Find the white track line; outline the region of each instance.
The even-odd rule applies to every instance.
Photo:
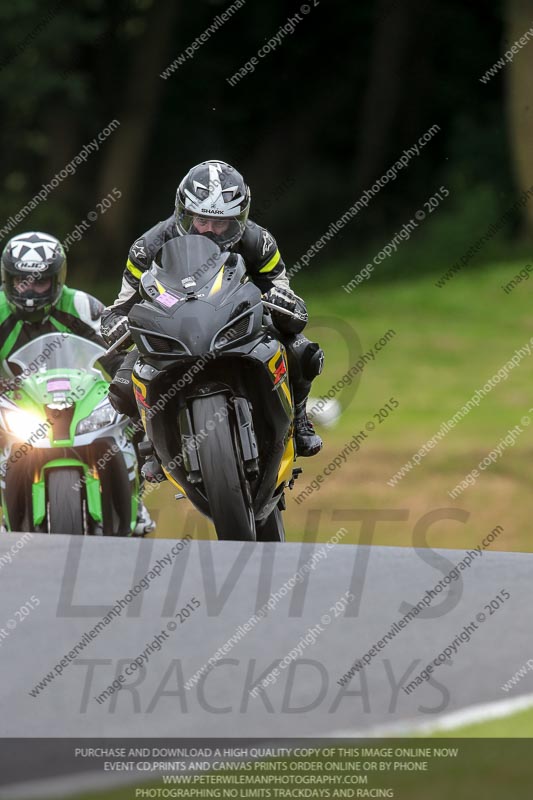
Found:
[[[533,708],[533,693],[510,699],[504,699],[475,705],[448,713],[429,721],[417,719],[377,726],[364,730],[347,729],[324,734],[316,734],[312,737],[293,737],[319,739],[336,738],[341,739],[364,738],[384,738],[390,736],[405,736],[411,734],[428,734],[441,731],[450,731],[464,726],[502,718],[521,711]],[[117,787],[131,782],[131,776],[121,776],[88,772],[65,776],[13,784],[0,788],[0,800],[44,800],[44,798],[57,798],[68,797],[77,792]],[[157,774],[152,774],[149,779],[158,778]]]
[[[62,798],[70,798],[78,794],[96,791],[111,791],[132,784],[132,775],[127,773],[111,775],[108,771],[104,774],[96,772],[84,772],[49,778],[41,778],[0,787],[0,800],[54,800]],[[137,779],[137,784],[143,781]]]
[[[533,708],[533,693],[510,699],[504,699],[470,706],[439,716],[432,720],[426,720],[422,721],[418,718],[397,723],[386,724],[372,727],[366,730],[358,730],[350,729],[337,731],[327,734],[327,738],[354,738],[398,736],[403,736],[411,734],[430,734],[434,732],[447,731],[462,727],[505,717],[523,710]]]

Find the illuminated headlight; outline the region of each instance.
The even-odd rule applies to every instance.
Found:
[[[112,424],[115,420],[117,413],[113,407],[108,403],[107,403],[97,408],[87,417],[79,422],[76,428],[76,434],[84,434],[92,432]]]
[[[5,422],[10,432],[14,434],[20,441],[30,441],[37,433],[41,431],[46,424],[42,419],[27,412],[16,410],[4,410],[4,416]]]

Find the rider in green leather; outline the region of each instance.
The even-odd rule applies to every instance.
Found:
[[[0,262],[1,285],[0,294],[0,370],[12,353],[39,336],[56,332],[68,332],[105,346],[100,334],[100,323],[104,305],[94,297],[84,292],[66,286],[67,262],[65,252],[59,240],[48,234],[40,232],[27,232],[11,238],[4,249]],[[142,501],[139,506],[136,534],[141,536],[156,528]],[[118,356],[111,356],[104,360],[103,367],[113,376],[122,359]]]

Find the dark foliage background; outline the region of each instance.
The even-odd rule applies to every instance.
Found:
[[[528,124],[516,125],[508,111],[510,93],[520,93],[531,58],[527,47],[486,86],[478,79],[502,54],[513,30],[523,31],[533,20],[532,0],[510,0],[505,4],[468,4],[461,0],[376,0],[360,4],[345,0],[321,0],[275,51],[261,61],[255,72],[232,87],[226,81],[298,10],[300,3],[250,0],[166,81],[159,75],[230,3],[212,0],[78,0],[53,4],[36,0],[21,0],[0,6],[0,97],[3,124],[0,130],[0,227],[114,118],[122,124],[75,175],[66,179],[12,233],[39,227],[64,238],[114,186],[124,195],[71,249],[70,273],[109,281],[111,269],[118,280],[129,243],[145,229],[172,212],[176,184],[191,165],[209,157],[234,162],[252,185],[253,217],[273,230],[289,263],[299,257],[386,169],[434,123],[442,131],[392,184],[335,239],[327,254],[351,258],[375,241],[388,242],[395,230],[443,183],[452,189],[450,203],[434,222],[436,243],[466,242],[512,204],[532,176],[520,152],[527,148]],[[506,231],[509,239],[533,230],[533,218],[526,214]]]

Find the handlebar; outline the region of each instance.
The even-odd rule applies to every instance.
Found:
[[[278,307],[278,306],[267,301],[263,300],[263,305],[268,308],[274,310],[279,313],[289,316],[300,321],[301,321],[301,317],[296,313],[283,308]]]
[[[298,314],[283,308],[281,308],[263,299],[263,305],[268,308],[274,310],[278,313],[280,313],[301,321],[301,317]],[[107,356],[119,349],[131,336],[130,332],[129,330],[108,348],[105,354]]]
[[[125,333],[115,342],[108,348],[105,354],[106,356],[111,354],[120,348],[121,345],[129,339],[131,335],[129,330]]]

